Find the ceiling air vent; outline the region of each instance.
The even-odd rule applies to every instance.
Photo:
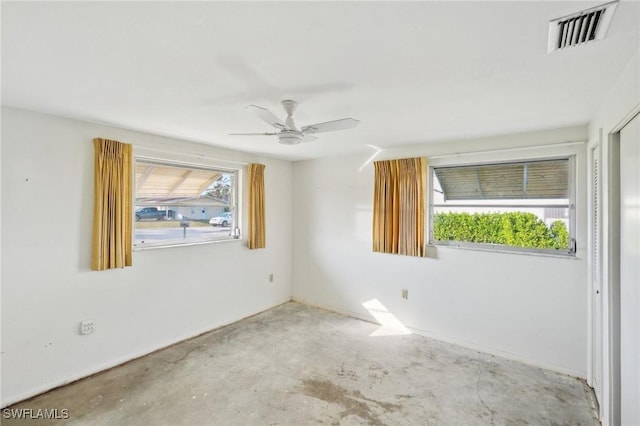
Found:
[[[618,4],[618,0],[614,1],[550,21],[549,26],[548,53],[557,50],[581,45],[591,41],[603,39],[606,34],[614,12]]]

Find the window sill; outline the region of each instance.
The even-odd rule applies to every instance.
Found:
[[[169,244],[147,245],[142,245],[134,246],[133,249],[134,252],[139,251],[144,251],[160,249],[182,247],[202,245],[217,244],[224,244],[229,243],[240,242],[245,241],[241,238],[237,239],[233,238],[226,239],[217,240],[201,241],[196,241],[190,242]]]
[[[485,245],[478,244],[470,245],[455,243],[450,244],[436,243],[429,243],[427,247],[439,249],[443,248],[447,249],[476,251],[496,253],[518,255],[519,255],[554,258],[559,259],[579,260],[579,259],[575,253],[545,251],[527,250],[523,250],[516,247],[508,248],[496,245],[487,244]]]

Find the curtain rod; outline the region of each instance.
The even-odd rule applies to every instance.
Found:
[[[136,149],[140,149],[144,151],[148,151],[154,153],[168,154],[194,158],[214,161],[227,163],[240,165],[244,166],[248,166],[248,162],[233,160],[217,158],[201,154],[187,153],[172,151],[164,150],[143,146],[135,145],[134,143],[134,156]],[[170,160],[169,158],[164,160]]]
[[[548,144],[531,146],[508,148],[503,148],[490,150],[476,151],[466,152],[462,152],[432,156],[425,156],[429,159],[449,158],[452,157],[459,156],[476,155],[488,153],[493,153],[510,152],[544,148],[548,148],[565,147],[583,144],[587,141],[571,141],[569,142],[554,144],[555,143]]]

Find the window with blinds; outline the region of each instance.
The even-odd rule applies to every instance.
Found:
[[[435,167],[431,169],[433,185],[430,200],[430,243],[435,244],[549,253],[571,255],[575,253],[574,228],[574,193],[575,169],[573,157],[538,160],[457,166]]]

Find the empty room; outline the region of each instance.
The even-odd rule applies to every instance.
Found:
[[[1,2],[1,307],[0,422],[5,425],[640,425],[640,1],[560,1],[154,2]]]

